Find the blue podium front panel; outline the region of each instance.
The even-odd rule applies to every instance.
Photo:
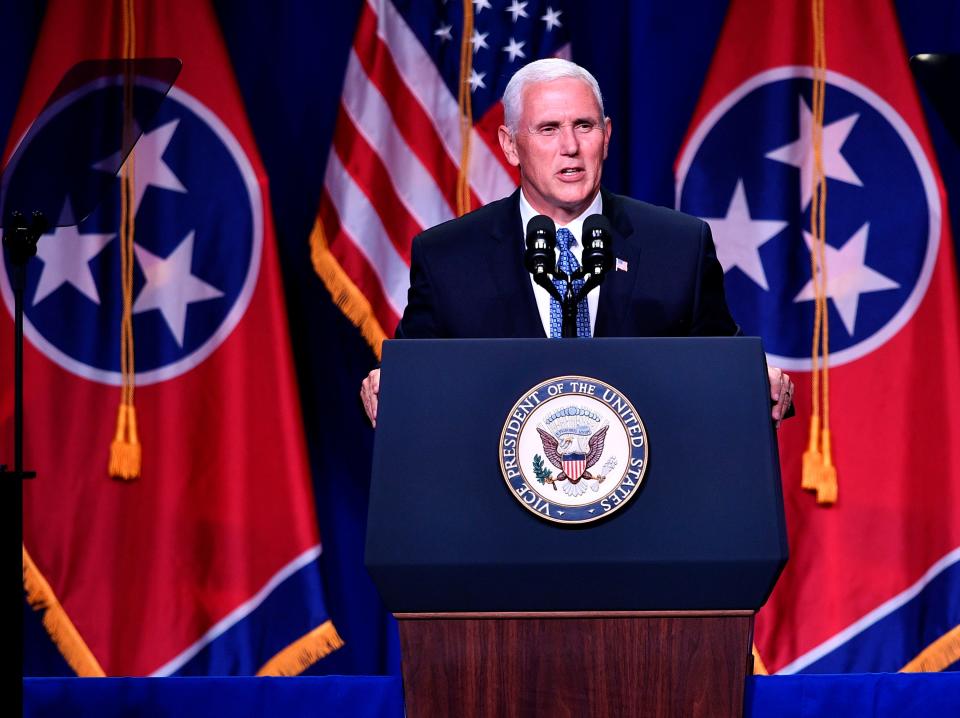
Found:
[[[757,609],[766,599],[787,557],[776,438],[770,417],[769,392],[761,343],[755,338],[704,338],[694,339],[491,340],[421,340],[385,343],[367,539],[367,565],[389,609],[396,612],[475,611],[675,610]],[[635,409],[645,427],[645,473],[629,500],[597,521],[565,525],[535,514],[517,500],[522,491],[505,481],[500,459],[507,420],[517,402],[546,381],[572,375],[585,376],[617,390]],[[545,462],[523,468],[529,478],[546,466],[556,474],[562,470]],[[583,466],[564,463],[564,468],[577,473]]]

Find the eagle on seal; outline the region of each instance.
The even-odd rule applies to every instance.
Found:
[[[545,455],[550,462],[559,472],[556,478],[547,478],[546,482],[552,484],[556,482],[565,480],[574,486],[584,479],[591,479],[601,481],[606,477],[595,477],[587,470],[598,462],[603,452],[606,433],[610,425],[605,425],[591,436],[588,442],[588,450],[585,456],[583,472],[573,478],[565,473],[563,457],[560,452],[559,440],[542,428],[537,427],[543,447]],[[569,438],[563,441],[569,442]]]

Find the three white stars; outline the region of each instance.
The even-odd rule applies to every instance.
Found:
[[[737,182],[725,218],[706,218],[715,234],[718,258],[726,273],[736,266],[765,291],[770,291],[759,250],[764,244],[774,238],[789,224],[785,221],[751,219],[742,179]],[[860,298],[863,294],[899,288],[899,283],[866,265],[866,254],[870,223],[865,223],[839,249],[827,244],[825,248],[826,283],[825,290],[849,336],[854,335]],[[799,139],[766,153],[765,158],[797,167],[800,172],[800,201],[803,211],[809,206],[812,196],[813,156],[812,145],[813,115],[802,96],[799,103]],[[842,152],[843,146],[859,118],[859,114],[852,114],[823,126],[823,165],[826,178],[862,187],[863,183]],[[794,298],[795,303],[814,300],[814,282],[811,278]],[[809,250],[813,243],[811,235],[804,231],[804,239]]]
[[[134,252],[146,280],[134,302],[133,313],[138,314],[155,309],[159,311],[178,345],[183,347],[188,304],[223,297],[223,292],[194,275],[191,270],[195,234],[192,230],[166,258],[159,257],[138,244],[134,244]],[[38,242],[38,255],[44,264],[32,299],[35,306],[65,284],[69,284],[97,305],[101,304],[98,290],[89,264],[117,234],[81,233],[78,226],[58,227],[51,238]],[[185,193],[187,189],[162,158],[180,121],[175,119],[143,135],[136,145],[133,209],[135,215],[149,187]],[[93,165],[95,169],[115,173],[119,168],[120,152]],[[73,217],[68,198],[61,217]]]
[[[898,283],[871,268],[866,266],[865,259],[869,229],[869,223],[865,223],[839,250],[827,244],[825,248],[827,272],[826,277],[826,294],[832,301],[849,335],[853,337],[860,296],[867,293],[899,288]],[[811,301],[815,298],[812,278],[795,297],[794,302]],[[804,238],[808,248],[812,247],[813,241],[810,233],[804,232]]]
[[[759,251],[760,247],[778,234],[789,224],[785,221],[775,220],[756,220],[751,218],[742,179],[738,180],[725,217],[721,218],[705,218],[714,234],[718,258],[725,273],[736,267],[767,292],[769,288]]]
[[[805,209],[812,199],[812,183],[814,164],[812,145],[813,125],[813,115],[802,96],[799,102],[799,125],[800,135],[797,140],[767,153],[767,158],[800,168],[801,209]],[[826,177],[858,186],[863,186],[861,181],[842,153],[842,147],[858,119],[859,114],[853,114],[823,126],[823,164]]]

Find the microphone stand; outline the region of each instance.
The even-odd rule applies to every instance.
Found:
[[[562,320],[561,331],[562,338],[577,338],[576,322],[578,305],[587,294],[600,284],[603,278],[603,274],[585,272],[581,269],[569,274],[559,271],[555,271],[555,277],[565,282],[566,286],[563,294],[558,290],[547,273],[533,273],[534,281],[560,303]],[[574,294],[573,288],[573,282],[580,279],[585,279],[583,286]]]
[[[592,215],[584,222],[584,250],[581,268],[571,273],[559,271],[554,258],[555,244],[555,224],[548,216],[541,215],[531,219],[527,228],[526,247],[524,265],[531,274],[535,283],[545,289],[550,296],[560,304],[562,321],[560,334],[564,338],[577,338],[577,307],[587,294],[599,285],[613,264],[612,252],[609,245],[609,229],[607,220],[599,215]],[[566,283],[562,293],[554,283],[557,279]],[[583,284],[575,293],[574,281],[584,280]]]

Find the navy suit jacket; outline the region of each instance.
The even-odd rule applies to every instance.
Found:
[[[510,196],[421,233],[412,242],[411,282],[406,309],[395,333],[396,338],[545,338],[530,278],[523,264],[524,241],[518,190]],[[723,271],[718,261],[708,224],[695,217],[603,191],[603,212],[613,228],[612,245],[614,256],[626,262],[626,271],[610,271],[601,285],[594,332],[597,337],[688,336],[718,336],[738,334],[738,327],[729,314],[723,290]]]

